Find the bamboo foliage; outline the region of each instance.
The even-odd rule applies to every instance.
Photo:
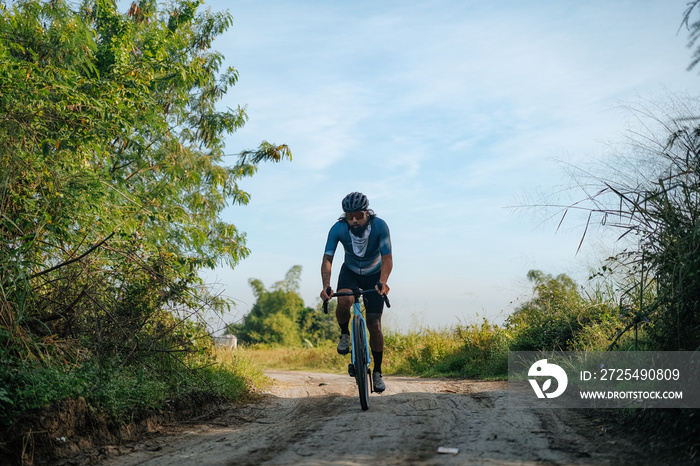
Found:
[[[219,216],[228,204],[247,204],[249,195],[238,187],[239,180],[254,175],[260,162],[292,159],[288,147],[263,141],[259,147],[230,157],[224,153],[224,138],[243,126],[247,118],[244,107],[220,109],[219,101],[237,81],[238,71],[222,67],[223,57],[211,48],[214,40],[232,24],[231,14],[200,11],[201,1],[182,0],[161,5],[156,0],[139,0],[123,14],[112,0],[85,1],[77,7],[63,0],[22,0],[0,4],[0,352],[17,359],[68,358],[85,349],[91,356],[125,362],[149,353],[195,349],[189,324],[172,316],[185,313],[195,319],[203,308],[225,309],[228,302],[208,294],[197,272],[221,264],[233,266],[248,254],[243,233]],[[69,346],[80,349],[71,353],[61,349]]]
[[[617,240],[626,240],[630,247],[609,260],[608,267],[622,266],[627,272],[629,286],[623,290],[623,300],[639,304],[632,322],[624,331],[630,330],[638,324],[648,324],[647,331],[655,345],[665,350],[697,350],[700,346],[700,131],[693,101],[676,99],[672,111],[665,111],[659,106],[651,110],[644,108],[634,109],[647,132],[634,132],[631,142],[631,154],[618,163],[610,164],[608,173],[590,177],[591,183],[587,184],[586,197],[564,209],[564,213],[573,208],[588,210],[589,214],[583,234],[593,222],[599,220],[604,227],[618,230]]]

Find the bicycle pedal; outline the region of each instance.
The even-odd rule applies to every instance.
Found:
[[[348,373],[350,377],[355,377],[355,369],[353,364],[351,363],[349,364],[348,365]]]

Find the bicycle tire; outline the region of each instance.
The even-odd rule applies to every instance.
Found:
[[[363,411],[368,410],[369,406],[369,392],[367,350],[367,342],[365,330],[362,320],[359,316],[355,316],[353,322],[353,349],[355,352],[355,374],[359,395],[361,407]]]

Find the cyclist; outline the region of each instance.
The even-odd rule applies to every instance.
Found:
[[[393,266],[390,232],[387,224],[370,209],[368,198],[362,193],[354,192],[347,195],[342,201],[342,208],[345,214],[330,229],[322,262],[321,271],[323,289],[320,295],[324,301],[330,299],[333,293],[330,286],[332,263],[338,242],[342,243],[345,253],[344,261],[339,274],[337,287],[339,292],[358,288],[367,289],[375,288],[378,293],[372,293],[363,296],[366,310],[366,318],[374,366],[373,371],[373,387],[375,392],[381,393],[386,389],[381,370],[384,342],[381,324],[384,302],[380,294],[388,294],[389,290],[387,282]],[[350,349],[350,336],[349,327],[353,297],[339,297],[336,312],[337,321],[341,329],[341,335],[337,350],[339,354],[348,354]]]

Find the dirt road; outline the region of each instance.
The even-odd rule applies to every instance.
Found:
[[[118,466],[137,465],[228,465],[287,464],[320,465],[413,464],[444,465],[461,464],[503,465],[636,464],[628,455],[632,448],[623,441],[612,439],[575,410],[519,410],[507,408],[506,382],[488,382],[386,377],[387,389],[382,395],[371,395],[369,411],[361,411],[354,380],[347,376],[296,372],[268,372],[275,382],[264,402],[228,411],[216,418],[171,435],[158,437],[128,447],[114,447],[102,465]],[[438,447],[457,448],[458,454],[441,454]]]

